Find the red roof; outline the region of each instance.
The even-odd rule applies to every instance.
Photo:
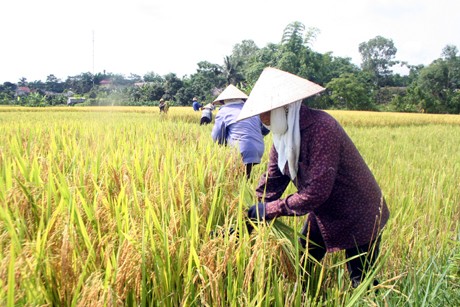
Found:
[[[22,86],[24,87],[18,87],[17,90],[27,93],[30,93],[31,89],[30,91],[30,88],[26,87]]]

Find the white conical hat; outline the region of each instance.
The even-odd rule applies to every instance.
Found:
[[[238,117],[237,121],[263,113],[317,94],[325,90],[326,89],[319,85],[308,80],[284,71],[269,67],[264,69],[254,86]]]
[[[230,84],[213,102],[213,104],[217,102],[223,102],[224,100],[235,99],[247,99],[248,97],[247,95],[236,87],[234,85]]]

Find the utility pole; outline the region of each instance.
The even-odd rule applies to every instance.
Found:
[[[92,32],[92,48],[93,46],[92,55],[92,65],[93,79],[92,77],[93,81],[93,86],[94,88],[94,84],[95,80],[94,82],[95,77],[94,73],[95,61],[95,40],[94,29]]]

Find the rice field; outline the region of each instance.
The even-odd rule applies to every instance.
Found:
[[[244,217],[248,206],[256,202],[254,189],[265,168],[272,135],[265,137],[266,151],[262,164],[255,167],[251,181],[245,179],[239,155],[234,149],[213,144],[210,136],[212,125],[199,126],[200,113],[188,108],[170,107],[168,115],[160,115],[157,107],[74,107],[38,108],[0,107],[0,306],[307,306],[460,306],[460,115],[415,114],[330,111],[350,135],[368,163],[383,190],[392,214],[383,234],[379,264],[375,273],[380,282],[379,286],[369,288],[370,279],[355,290],[350,287],[343,252],[326,255],[320,273],[306,283],[301,280],[299,264],[302,252],[298,242],[298,234],[305,217],[281,218],[268,227],[258,227],[250,234],[246,229]],[[229,228],[237,229],[238,235],[228,233]],[[295,191],[291,185],[286,193]]]

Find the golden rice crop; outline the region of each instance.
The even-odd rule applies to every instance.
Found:
[[[187,108],[171,107],[167,115],[160,115],[156,107],[74,107],[36,108],[0,107],[0,280],[0,305],[99,305],[210,306],[263,305],[275,306],[316,304],[325,305],[390,305],[458,302],[459,280],[460,198],[460,116],[450,115],[406,114],[330,111],[344,126],[368,163],[382,187],[391,211],[391,218],[383,235],[381,265],[376,273],[381,282],[378,295],[363,286],[354,291],[349,286],[342,252],[326,256],[320,274],[307,285],[301,282],[299,265],[302,253],[297,243],[297,231],[301,226],[305,217],[282,218],[271,227],[260,227],[250,235],[245,229],[244,219],[245,209],[255,201],[253,190],[265,168],[271,136],[265,137],[266,151],[261,165],[255,167],[252,181],[245,180],[239,155],[236,150],[213,143],[210,136],[212,126],[199,126],[200,113]],[[230,227],[237,229],[239,236],[227,234]]]

